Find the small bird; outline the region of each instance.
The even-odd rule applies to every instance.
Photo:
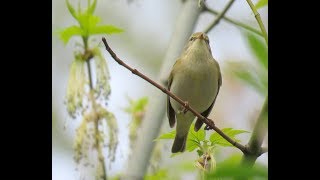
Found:
[[[168,90],[179,97],[200,113],[205,117],[209,115],[213,107],[221,85],[222,83],[222,79],[219,64],[212,56],[211,50],[208,37],[205,33],[199,32],[192,34],[180,57],[177,60],[173,66],[168,81]],[[170,127],[173,128],[177,119],[176,134],[171,151],[173,153],[184,152],[187,138],[190,127],[195,117],[192,112],[186,111],[184,107],[173,99],[167,96],[167,113]],[[201,120],[197,118],[194,129],[197,132],[203,124]]]

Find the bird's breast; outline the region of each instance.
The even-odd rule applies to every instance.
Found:
[[[181,68],[175,71],[172,81],[170,91],[175,94],[183,100],[189,102],[189,105],[196,109],[200,113],[204,111],[209,108],[215,97],[218,90],[218,70],[216,67],[214,60],[209,61],[205,61],[189,62],[186,61],[180,64]],[[182,106],[174,100],[170,99],[173,108],[176,112],[182,110]]]

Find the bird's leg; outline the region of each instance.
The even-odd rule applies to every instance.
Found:
[[[182,112],[185,114],[187,113],[189,106],[189,104],[187,100],[186,102],[185,100],[184,105]]]

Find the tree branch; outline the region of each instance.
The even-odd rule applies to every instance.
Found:
[[[105,38],[103,36],[102,40],[107,50],[115,61],[129,70],[134,74],[142,78],[159,89],[163,92],[168,95],[179,103],[205,123],[209,129],[213,129],[214,130],[225,139],[240,150],[245,154],[252,154],[247,147],[239,143],[232,139],[223,132],[217,127],[215,126],[214,122],[210,119],[203,116],[184,101],[159,84],[149,78],[140,72],[136,69],[132,68],[128,65],[126,64],[120,59],[117,56],[110,47],[107,42]]]
[[[263,34],[258,30],[250,26],[238,21],[232,19],[225,16],[223,16],[222,19],[237,26],[241,27],[252,32],[257,33],[255,34],[262,36],[263,38]],[[209,12],[215,15],[217,15],[221,13],[217,13],[219,12],[213,9],[211,9],[205,5],[204,8],[204,10]]]
[[[266,30],[262,21],[260,15],[257,10],[255,6],[254,5],[251,0],[247,0],[247,2],[252,10],[259,25],[263,35],[265,39],[267,46],[268,44],[268,36]]]
[[[267,132],[268,116],[268,95],[266,98],[260,114],[258,118],[252,133],[251,137],[247,146],[247,149],[252,153],[246,154],[244,154],[241,164],[245,165],[249,167],[253,166],[253,165],[258,157],[269,149],[265,148],[261,148],[264,138]]]
[[[261,147],[261,152],[260,150],[259,156],[263,154],[268,152],[268,147]]]
[[[229,9],[234,2],[234,0],[230,0],[228,4],[227,4],[223,10],[216,18],[204,31],[206,33],[207,33],[212,29],[220,22],[221,18],[223,18],[225,14]]]

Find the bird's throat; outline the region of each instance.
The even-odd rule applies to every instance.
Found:
[[[185,59],[187,59],[194,61],[199,61],[208,60],[212,58],[212,56],[209,48],[210,48],[206,43],[205,41],[201,40],[197,40],[193,43],[192,43],[186,52],[185,56],[189,57]]]

